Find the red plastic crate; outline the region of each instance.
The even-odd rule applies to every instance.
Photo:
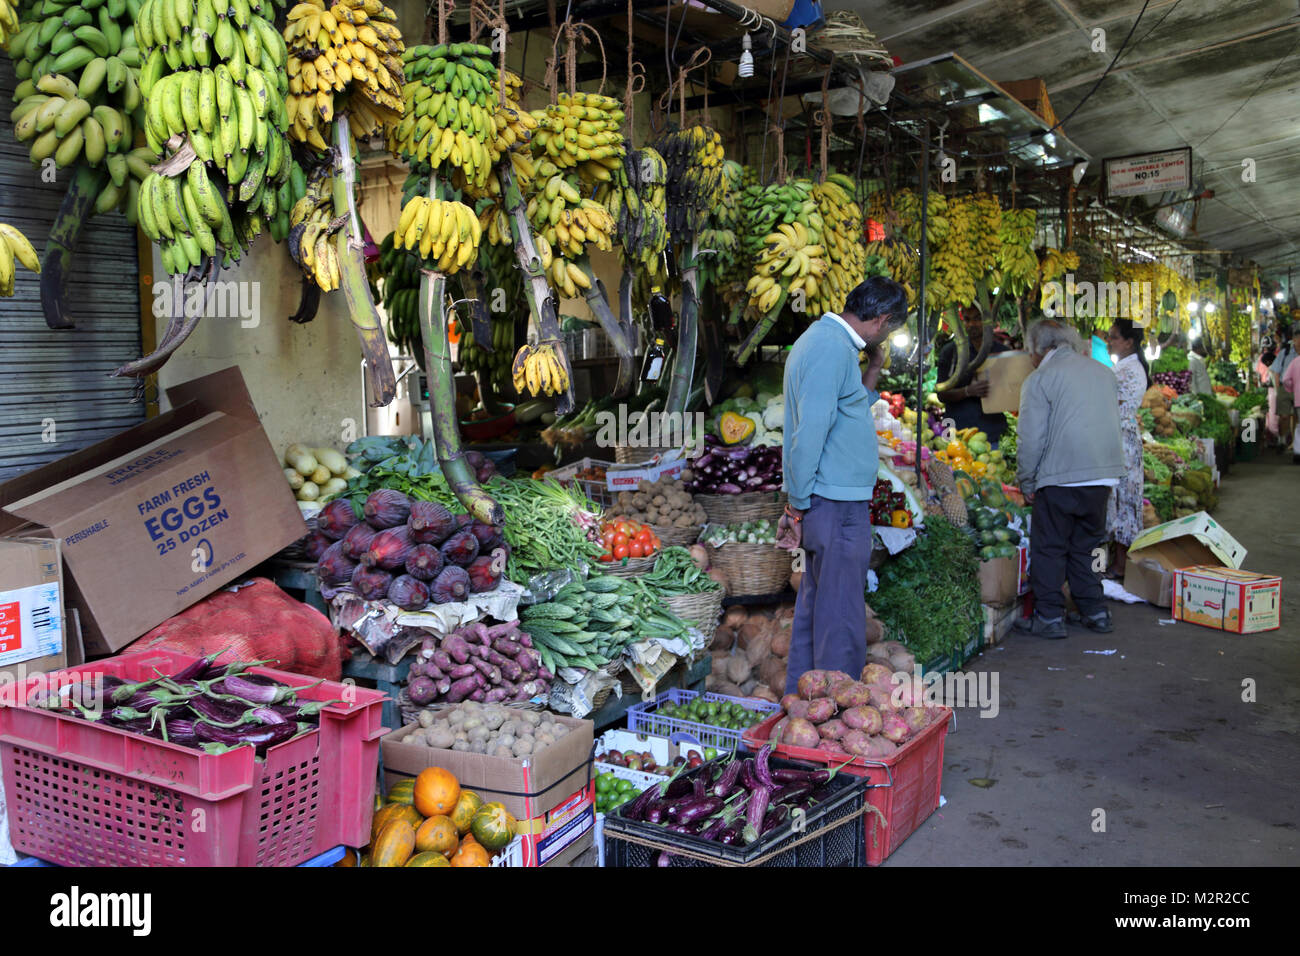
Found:
[[[870,811],[865,815],[867,862],[869,866],[878,866],[908,838],[938,806],[941,788],[944,744],[952,714],[950,708],[940,708],[943,719],[936,720],[892,755],[881,758],[854,758],[841,772],[867,777],[872,786],[867,793],[868,804],[879,811],[879,815]],[[773,751],[785,757],[830,766],[841,766],[847,756],[819,750],[776,744]],[[745,732],[744,744],[756,751],[766,744],[775,725],[785,715],[777,714]]]
[[[55,864],[74,866],[293,866],[338,845],[363,846],[368,842],[382,725],[383,693],[329,681],[307,689],[311,678],[258,666],[249,670],[302,688],[300,700],[349,700],[322,709],[318,729],[269,749],[260,763],[249,746],[216,755],[25,705],[0,706],[0,754],[9,813],[10,838],[15,849]],[[114,675],[133,682],[179,671],[195,657],[153,649],[58,671],[61,683],[71,675]],[[9,688],[5,701],[25,701],[31,690],[56,677],[48,674]]]

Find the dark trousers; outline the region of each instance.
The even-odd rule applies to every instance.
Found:
[[[1047,620],[1057,620],[1065,614],[1065,601],[1062,585],[1068,578],[1071,595],[1081,614],[1090,618],[1106,608],[1099,570],[1098,549],[1104,547],[1106,511],[1111,489],[1104,486],[1067,487],[1049,486],[1036,490],[1033,502],[1030,549],[1030,580],[1037,615]]]
[[[856,680],[866,662],[866,628],[865,589],[872,544],[869,501],[836,501],[813,496],[802,523],[802,547],[804,551],[804,572],[798,592],[787,665],[786,693],[796,693],[798,677],[812,669],[844,671]]]

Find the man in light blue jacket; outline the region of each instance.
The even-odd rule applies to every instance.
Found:
[[[840,670],[857,679],[866,660],[865,588],[872,542],[869,508],[877,473],[877,443],[871,407],[880,398],[874,389],[886,354],[881,343],[906,320],[907,299],[904,288],[892,280],[873,276],[849,293],[842,315],[825,314],[799,337],[789,354],[784,373],[784,484],[789,502],[779,524],[778,546],[803,549],[804,571],[797,598],[788,659],[786,693],[796,692],[798,678],[809,669]],[[869,355],[865,373],[859,366],[859,352]]]

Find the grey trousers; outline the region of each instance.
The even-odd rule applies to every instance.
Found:
[[[842,671],[857,679],[866,661],[866,629],[865,588],[872,546],[869,501],[835,501],[814,496],[802,522],[802,544],[805,554],[805,567],[796,602],[787,667],[786,693],[797,693],[797,679],[805,672],[813,669]]]

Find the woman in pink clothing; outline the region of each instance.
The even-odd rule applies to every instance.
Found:
[[[1295,400],[1300,398],[1300,361],[1292,360],[1286,367],[1280,378],[1280,383],[1279,387],[1285,390],[1291,398],[1291,405],[1295,408]],[[1293,463],[1300,464],[1300,454],[1295,454],[1294,439],[1292,431],[1295,427],[1295,415],[1291,415],[1279,423],[1283,431],[1280,437],[1284,445],[1292,444],[1292,451]],[[1297,326],[1292,338],[1292,347],[1296,352],[1300,352],[1300,326]]]

